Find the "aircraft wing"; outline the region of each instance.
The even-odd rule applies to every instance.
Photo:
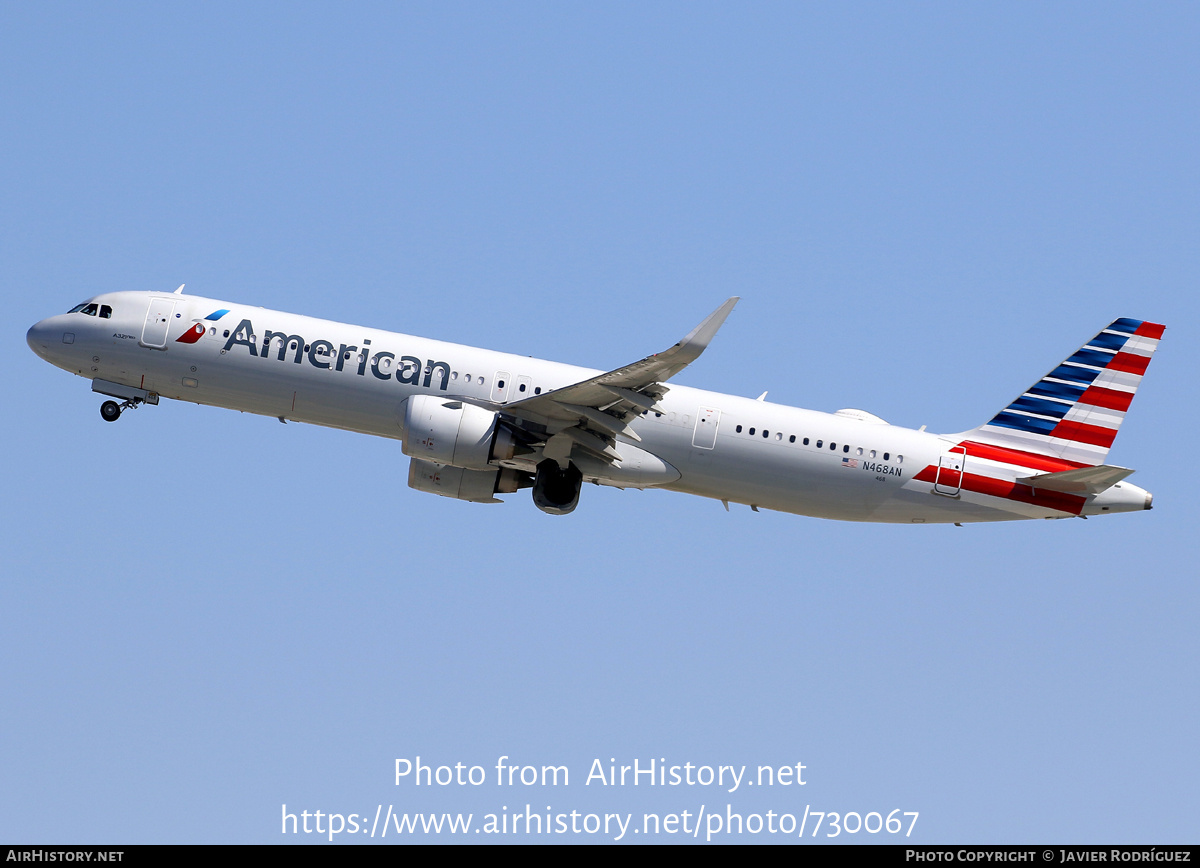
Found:
[[[544,454],[565,466],[574,445],[610,462],[622,460],[614,447],[617,434],[636,441],[641,438],[628,427],[630,421],[645,411],[653,410],[668,390],[664,383],[700,356],[738,301],[739,297],[731,297],[680,341],[665,351],[584,381],[505,405],[499,410],[503,414],[545,428],[547,436]]]

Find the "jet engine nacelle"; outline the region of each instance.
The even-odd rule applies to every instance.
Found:
[[[410,462],[408,485],[413,489],[461,500],[485,503],[501,503],[493,495],[497,493],[509,493],[517,491],[523,478],[519,472],[511,469],[494,467],[487,470],[475,470],[444,465],[414,457]]]
[[[415,459],[438,464],[477,470],[491,470],[489,461],[510,459],[513,455],[515,443],[508,428],[499,424],[496,413],[462,401],[429,395],[409,397],[404,410],[404,436],[401,451]]]

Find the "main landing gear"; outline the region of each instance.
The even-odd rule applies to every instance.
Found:
[[[537,470],[532,493],[535,505],[544,512],[556,515],[565,515],[573,511],[578,503],[582,480],[582,474],[573,463],[569,463],[567,469],[562,470],[555,459],[545,459],[537,465]]]
[[[105,401],[100,408],[100,413],[103,419],[108,422],[115,422],[120,416],[123,410],[130,408],[136,408],[142,401],[136,398],[131,398],[119,404],[114,400]]]

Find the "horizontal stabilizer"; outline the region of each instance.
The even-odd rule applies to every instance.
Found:
[[[1019,478],[1017,482],[1041,489],[1075,494],[1092,495],[1101,493],[1132,474],[1134,470],[1110,465],[1100,465]]]

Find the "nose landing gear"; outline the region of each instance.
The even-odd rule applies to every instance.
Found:
[[[100,412],[103,419],[108,422],[114,422],[119,418],[123,410],[136,407],[143,403],[156,404],[160,403],[158,393],[139,388],[94,378],[91,391],[116,398],[123,399],[121,403],[113,400],[105,401],[100,408]]]
[[[100,413],[103,419],[108,422],[115,422],[120,416],[123,410],[130,408],[136,408],[142,401],[136,398],[131,398],[119,404],[115,401],[110,400],[103,403],[100,408]]]

